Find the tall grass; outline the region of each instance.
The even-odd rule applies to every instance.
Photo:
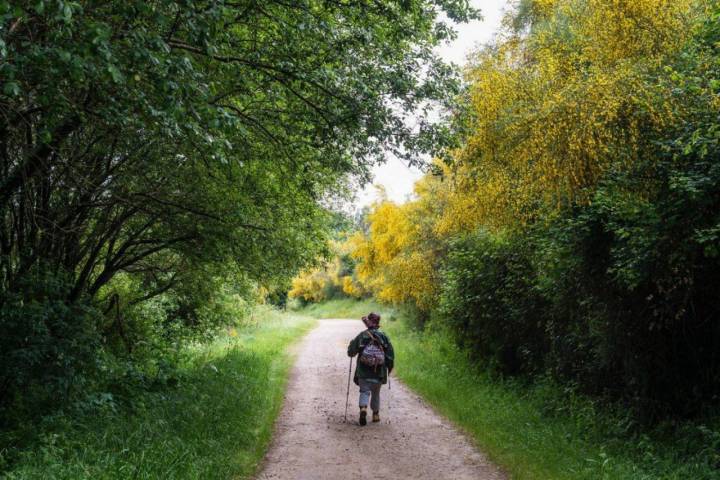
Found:
[[[177,384],[151,392],[143,391],[126,407],[110,402],[97,402],[88,406],[85,412],[58,415],[45,421],[35,445],[20,452],[13,452],[11,447],[0,453],[0,460],[14,457],[1,476],[8,479],[178,479],[221,479],[249,477],[255,470],[269,443],[274,420],[278,414],[291,360],[287,347],[315,323],[311,318],[261,308],[254,313],[254,324],[238,331],[233,330],[210,344],[196,346],[187,353],[185,364],[181,366]]]
[[[344,317],[351,304],[354,312],[378,311],[385,318],[399,318],[400,321],[384,321],[382,327],[392,339],[396,352],[396,373],[402,381],[469,434],[483,451],[515,479],[540,480],[629,480],[703,480],[720,479],[720,423],[717,416],[701,422],[658,426],[650,430],[642,430],[620,409],[580,395],[571,388],[547,381],[526,382],[498,378],[487,373],[456,346],[448,334],[434,328],[431,322],[422,334],[409,326],[412,321],[396,310],[368,302],[334,302],[313,307],[314,311],[333,317]]]

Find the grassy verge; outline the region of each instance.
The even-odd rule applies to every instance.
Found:
[[[121,478],[144,479],[222,479],[247,477],[254,472],[270,441],[273,423],[279,411],[291,359],[286,348],[311,327],[315,321],[307,317],[284,314],[268,309],[260,309],[255,314],[256,326],[234,331],[210,344],[193,348],[182,368],[178,384],[152,392],[143,392],[126,408],[97,405],[91,407],[85,414],[59,415],[47,421],[42,434],[34,447],[21,452],[8,471],[0,472],[0,476],[9,479],[110,479]]]
[[[400,321],[383,321],[383,328],[391,337],[397,353],[396,373],[407,385],[467,432],[491,459],[506,470],[512,478],[534,480],[595,479],[684,479],[702,480],[720,479],[720,424],[716,419],[705,424],[667,425],[649,431],[638,430],[627,416],[555,384],[548,382],[524,383],[493,378],[474,365],[454,344],[447,335],[437,332],[420,334],[408,326],[407,319],[392,309],[369,303],[356,302],[351,306],[358,311],[376,310],[386,318],[400,318]],[[341,302],[313,307],[329,316],[346,311],[347,305]]]
[[[322,303],[316,304],[312,304],[300,309],[303,315],[307,315],[316,318],[358,319],[372,311],[382,312],[388,312],[389,310],[386,306],[382,306],[376,302],[369,300],[341,299],[335,299]]]

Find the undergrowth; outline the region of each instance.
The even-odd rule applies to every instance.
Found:
[[[38,432],[28,441],[28,431],[3,432],[0,441],[0,476],[9,480],[30,479],[109,479],[122,478],[145,479],[210,479],[247,478],[254,472],[269,443],[274,420],[278,414],[291,360],[286,347],[310,328],[315,322],[307,317],[283,313],[267,308],[260,308],[253,313],[252,324],[237,330],[229,330],[211,343],[194,345],[184,352],[174,381],[155,389],[137,391],[130,402],[118,401],[111,393],[100,394],[68,410],[44,419],[32,428]]]

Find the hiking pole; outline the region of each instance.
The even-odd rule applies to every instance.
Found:
[[[391,389],[391,381],[390,374],[388,371],[388,423],[392,422],[391,421],[390,416],[391,418],[391,402],[392,398]]]
[[[345,411],[344,422],[347,423],[347,414],[349,401],[350,381],[351,374],[352,370],[353,357],[350,357],[350,364],[348,374],[347,390],[346,399],[346,406]]]

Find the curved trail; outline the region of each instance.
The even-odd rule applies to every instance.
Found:
[[[350,406],[348,410],[348,423],[343,422],[349,360],[346,354],[347,343],[363,328],[361,322],[344,320],[321,320],[318,326],[300,343],[297,359],[292,371],[282,411],[276,425],[275,436],[257,480],[336,480],[366,478],[401,480],[405,479],[424,480],[506,479],[504,475],[473,447],[469,440],[448,422],[429,408],[426,403],[393,378],[391,391],[385,385],[382,390],[381,422],[360,427],[357,422],[357,387],[351,383]]]

